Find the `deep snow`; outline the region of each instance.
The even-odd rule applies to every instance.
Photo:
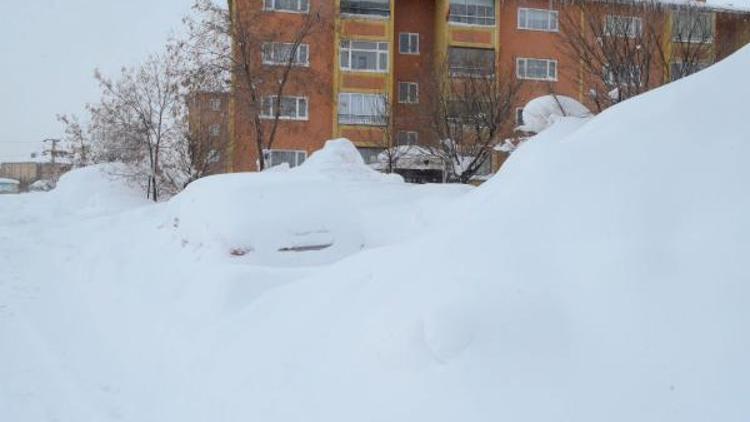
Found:
[[[750,198],[747,193],[750,120],[746,117],[750,86],[745,81],[750,64],[750,46],[714,67],[619,105],[586,122],[565,118],[514,152],[499,175],[471,193],[452,187],[414,187],[392,180],[347,182],[345,177],[326,178],[320,171],[295,170],[207,179],[169,203],[150,207],[124,194],[123,210],[77,212],[53,192],[0,199],[0,341],[0,419],[18,421],[457,421],[705,421],[744,422],[750,419],[750,336],[747,331],[750,314]],[[284,230],[298,208],[326,214],[332,195],[343,203],[344,221],[330,220],[326,230],[355,238],[364,246],[303,263],[230,254],[233,247],[257,248],[251,206],[262,202],[260,216],[278,209],[281,219],[263,218],[263,230]],[[290,195],[258,194],[273,182]],[[298,182],[306,189],[322,189],[321,200],[300,194]],[[67,182],[72,192],[77,183],[75,174]],[[348,157],[341,145],[332,148]]]

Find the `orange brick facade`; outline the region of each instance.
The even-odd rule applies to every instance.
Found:
[[[580,13],[563,2],[540,0],[500,0],[495,2],[495,25],[457,24],[449,21],[450,0],[390,0],[388,16],[367,16],[340,12],[341,0],[310,0],[310,10],[321,15],[326,23],[305,42],[310,46],[310,68],[300,71],[285,91],[285,95],[308,97],[309,117],[305,121],[281,121],[274,149],[303,151],[309,154],[322,147],[326,140],[337,137],[348,137],[364,151],[383,148],[394,142],[400,132],[416,132],[419,142],[428,142],[432,136],[429,123],[424,115],[426,96],[419,95],[417,104],[399,102],[399,82],[417,83],[419,89],[427,86],[437,67],[445,61],[449,47],[468,47],[495,50],[497,77],[516,77],[516,59],[521,58],[548,59],[557,62],[557,79],[552,81],[524,81],[516,106],[521,107],[533,98],[551,93],[566,95],[577,99],[593,109],[586,94],[593,82],[573,57],[564,53],[560,32],[519,29],[519,8],[546,9],[558,10],[562,21],[565,14]],[[392,117],[387,128],[340,122],[338,118],[340,93],[378,94],[388,99]],[[723,57],[750,41],[750,21],[746,13],[711,10],[715,17],[715,58]],[[388,65],[385,71],[349,71],[341,66],[341,43],[346,40],[356,40],[388,44]],[[253,127],[243,112],[244,105],[241,99],[235,97],[232,108],[233,162],[232,171],[254,171],[257,158],[252,140]],[[251,15],[261,17],[263,25],[256,25],[260,34],[272,27],[284,38],[286,28],[292,30],[300,25],[303,13],[264,10],[264,2],[259,0],[234,0],[233,8],[236,18],[245,19]],[[405,33],[418,34],[419,44],[418,52],[406,54],[399,51],[399,35]],[[668,71],[660,68],[655,71],[661,84],[669,80]],[[513,124],[508,124],[508,135],[512,135]],[[667,32],[667,16],[662,23]]]

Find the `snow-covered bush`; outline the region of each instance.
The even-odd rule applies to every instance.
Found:
[[[554,123],[558,118],[563,117],[590,118],[592,114],[583,104],[572,98],[560,95],[547,95],[533,99],[527,103],[523,110],[523,125],[517,129],[522,131],[533,133],[540,133]]]

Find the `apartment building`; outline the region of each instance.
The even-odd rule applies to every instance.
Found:
[[[423,94],[434,81],[436,69],[447,65],[450,77],[462,78],[490,74],[497,78],[511,78],[522,82],[516,101],[518,111],[531,99],[552,93],[571,96],[596,111],[595,91],[598,83],[591,66],[584,66],[581,59],[570,53],[570,39],[565,32],[586,31],[586,20],[601,21],[606,35],[628,40],[637,37],[647,25],[664,31],[657,43],[660,54],[669,56],[668,65],[653,63],[648,89],[668,82],[698,69],[685,70],[675,52],[682,45],[702,44],[697,63],[707,65],[735,51],[750,40],[750,12],[694,3],[689,17],[680,5],[671,2],[649,11],[632,7],[633,3],[616,1],[591,1],[582,9],[580,1],[516,0],[232,0],[230,6],[234,19],[260,34],[268,34],[270,47],[256,52],[266,65],[274,66],[273,57],[284,55],[284,43],[289,41],[308,14],[315,13],[326,23],[308,36],[295,52],[294,64],[299,67],[283,94],[277,138],[271,148],[262,152],[269,166],[284,163],[294,166],[301,164],[311,152],[320,148],[328,138],[346,137],[356,144],[366,161],[372,161],[387,146],[436,142],[427,114],[429,97]],[[233,95],[231,107],[231,171],[250,171],[255,170],[259,152],[252,139],[256,122],[247,117],[247,104]],[[603,66],[605,84],[610,79],[640,85],[643,71],[625,68],[609,69]],[[700,40],[680,39],[682,28],[696,20],[701,23],[705,33]],[[511,137],[519,121],[511,121],[503,131]],[[501,153],[492,161],[495,168],[504,158]],[[520,120],[522,115],[518,113],[512,120]]]
[[[230,96],[228,92],[218,92],[205,91],[193,93],[187,100],[190,150],[191,159],[199,176],[204,176],[228,172],[231,165],[229,158],[230,150]]]

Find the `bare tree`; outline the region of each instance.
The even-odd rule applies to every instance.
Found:
[[[91,163],[91,140],[84,126],[76,115],[58,115],[57,119],[64,127],[64,131],[65,135],[63,140],[65,144],[65,148],[68,152],[72,165],[76,167],[83,167]]]
[[[180,139],[184,106],[180,89],[179,67],[172,55],[152,55],[140,66],[133,68],[124,68],[117,79],[110,79],[97,71],[95,75],[102,91],[102,100],[96,105],[91,107],[93,127],[92,131],[102,134],[104,142],[103,146],[111,157],[128,164],[130,178],[141,181],[150,200],[158,201],[163,190],[172,193],[176,190],[174,183],[180,177],[168,170],[173,170],[175,148]],[[113,145],[112,140],[119,141]]]
[[[662,7],[653,2],[634,0],[593,2],[586,0],[571,0],[568,10],[560,14],[561,38],[565,53],[581,66],[583,74],[591,77],[583,79],[593,84],[589,87],[589,94],[598,111],[651,89],[663,82],[663,69],[659,54],[666,15]]]
[[[672,14],[672,30],[670,43],[660,43],[660,47],[665,44],[669,45],[670,49],[661,48],[659,52],[662,63],[668,67],[671,80],[675,80],[692,74],[714,63],[716,57],[714,53],[713,44],[715,40],[714,19],[712,14],[706,12],[704,8],[686,3],[674,7]]]
[[[607,0],[600,2],[592,2],[585,0],[572,0],[571,9],[560,15],[561,35],[566,53],[581,65],[583,74],[592,77],[589,93],[598,111],[667,82],[692,74],[714,63],[717,55],[713,45],[715,36],[714,14],[707,11],[703,5],[687,3],[671,4],[654,1],[624,0]],[[664,29],[671,20],[672,32],[667,34]]]
[[[183,170],[186,184],[203,177],[224,172],[229,148],[228,121],[227,108],[224,102],[226,96],[213,93],[198,93],[187,96],[188,107],[187,124],[183,128],[183,140],[180,144],[178,156],[179,163]],[[212,107],[217,100],[220,107]]]
[[[232,53],[231,28],[231,22],[228,8],[217,5],[213,0],[195,0],[190,13],[183,18],[184,34],[169,41],[167,48],[170,54],[180,56],[181,60],[184,83],[190,95],[197,92],[228,92],[231,87]]]
[[[194,57],[212,57],[206,66],[197,68],[196,78],[209,78],[217,74],[228,74],[234,78],[232,95],[243,111],[252,128],[252,137],[257,157],[257,167],[259,171],[266,168],[264,151],[272,148],[276,139],[280,123],[288,106],[284,98],[293,80],[306,79],[309,86],[316,86],[309,62],[310,57],[306,42],[324,25],[332,25],[333,21],[319,10],[313,10],[300,14],[300,23],[294,27],[281,27],[267,24],[263,19],[263,12],[260,8],[256,11],[240,15],[234,12],[234,8],[226,9],[208,0],[197,0],[194,6],[199,18],[185,20],[195,49]]]
[[[513,127],[514,119],[513,107],[518,98],[521,82],[512,75],[496,76],[494,59],[487,63],[479,63],[474,60],[465,60],[459,63],[454,60],[437,70],[426,92],[429,118],[436,140],[423,146],[429,154],[445,162],[445,178],[447,182],[467,183],[484,168],[491,163],[494,148],[502,142],[502,131]]]
[[[397,172],[400,160],[410,153],[413,146],[399,139],[393,110],[393,102],[389,95],[384,95],[384,100],[378,106],[377,115],[377,119],[382,126],[378,128],[373,137],[379,140],[376,145],[382,150],[378,158],[381,171],[388,174]]]

